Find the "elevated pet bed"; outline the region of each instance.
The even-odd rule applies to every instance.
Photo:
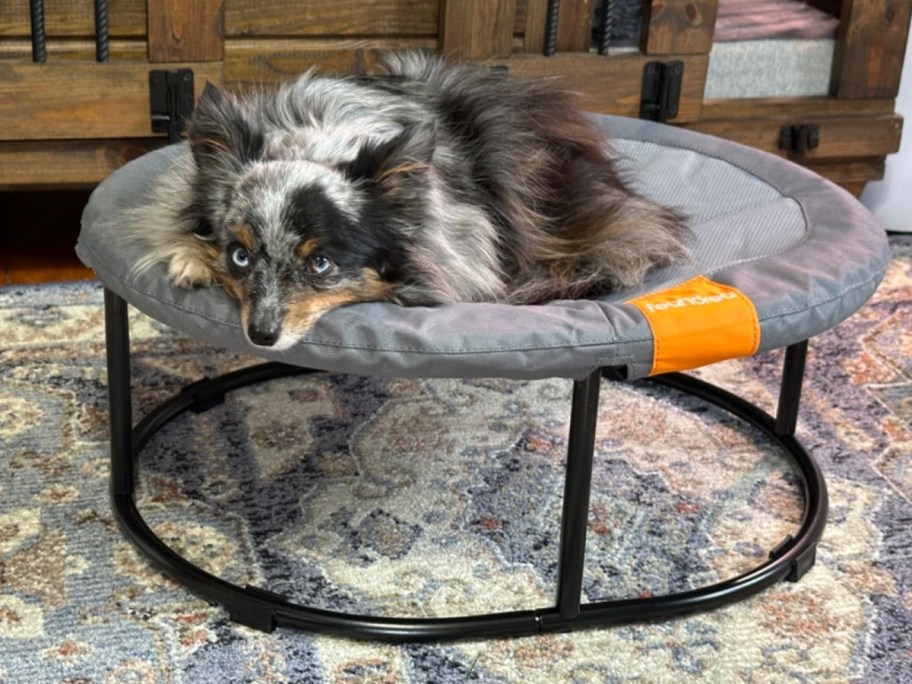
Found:
[[[382,639],[438,639],[523,634],[633,621],[707,609],[750,596],[783,579],[795,581],[812,565],[827,513],[826,486],[820,471],[794,435],[808,339],[836,325],[862,305],[878,286],[890,255],[886,237],[871,215],[849,194],[825,180],[782,159],[729,142],[648,122],[601,116],[596,121],[613,140],[642,194],[681,209],[691,216],[693,261],[655,273],[642,288],[596,301],[567,301],[538,306],[467,304],[408,309],[382,303],[353,305],[326,314],[297,346],[281,352],[251,347],[244,339],[234,302],[218,289],[183,290],[171,287],[163,267],[138,277],[130,271],[142,253],[115,240],[122,210],[143,202],[177,156],[189,153],[183,144],[153,152],[125,166],[98,187],[85,211],[77,252],[105,284],[114,511],[125,533],[151,561],[196,593],[227,608],[233,620],[267,631],[279,626]],[[397,618],[350,615],[300,606],[261,588],[236,586],[207,573],[174,553],[145,524],[134,502],[134,464],[145,443],[172,419],[188,410],[203,411],[223,400],[226,393],[250,384],[312,370],[405,377],[565,377],[574,379],[556,603],[539,609],[452,618]],[[804,489],[805,511],[798,531],[770,551],[768,560],[747,573],[703,588],[670,595],[581,604],[581,589],[599,389],[603,378],[626,380],[647,376],[714,404],[762,430],[792,462]],[[194,338],[272,359],[269,363],[195,383],[132,426],[127,303]],[[676,372],[727,358],[787,347],[776,418],[728,392]]]

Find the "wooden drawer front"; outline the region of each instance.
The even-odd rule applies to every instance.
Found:
[[[788,152],[779,148],[780,128],[787,124],[816,124],[819,128],[819,144],[817,148],[807,150],[804,160],[809,163],[829,160],[877,157],[894,153],[898,150],[902,131],[902,117],[893,113],[873,116],[854,117],[813,118],[789,120],[780,118],[772,119],[739,119],[702,121],[688,124],[684,127],[734,141],[781,156],[788,156]]]
[[[155,66],[147,64],[101,64],[74,61],[40,64],[0,63],[0,83],[4,84],[4,97],[0,99],[0,140],[137,138],[152,136],[148,74]],[[222,64],[193,63],[168,65],[168,68],[188,67],[194,70],[197,96],[207,80],[221,82]]]

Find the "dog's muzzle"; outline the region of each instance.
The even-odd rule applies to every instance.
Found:
[[[259,310],[255,307],[251,309],[247,329],[247,336],[251,343],[258,346],[269,347],[274,346],[281,336],[282,328],[282,316],[270,311]]]

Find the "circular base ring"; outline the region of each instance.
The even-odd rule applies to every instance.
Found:
[[[115,515],[124,533],[151,562],[198,595],[215,604],[224,605],[233,621],[268,632],[279,626],[353,637],[392,641],[431,640],[513,636],[634,622],[711,609],[751,596],[782,580],[797,581],[814,563],[816,546],[825,526],[828,503],[825,481],[815,462],[792,434],[780,434],[772,417],[740,397],[692,377],[676,374],[655,377],[652,381],[706,401],[758,428],[792,460],[804,489],[805,509],[799,530],[772,550],[764,563],[736,577],[697,589],[668,595],[581,604],[576,615],[568,618],[556,607],[449,618],[403,618],[354,615],[301,606],[271,592],[251,586],[240,587],[212,575],[175,553],[148,526],[135,506],[133,466],[139,453],[151,437],[173,419],[188,410],[199,412],[222,402],[226,393],[245,386],[282,377],[313,372],[308,369],[274,363],[266,363],[194,383],[150,413],[133,429],[131,454],[112,447],[112,493]],[[603,375],[613,377],[610,368]]]

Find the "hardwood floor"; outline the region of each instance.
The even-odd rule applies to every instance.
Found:
[[[0,270],[0,285],[65,281],[92,278],[93,272],[81,264],[73,250],[78,236],[81,214],[91,190],[69,190],[0,192]]]

